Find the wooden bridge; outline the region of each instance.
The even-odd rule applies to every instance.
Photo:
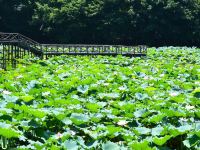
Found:
[[[38,57],[42,59],[46,59],[53,56],[64,55],[103,55],[112,56],[121,55],[131,57],[137,57],[146,56],[147,52],[147,47],[142,45],[138,46],[134,46],[112,45],[95,45],[65,44],[41,44],[29,38],[18,33],[1,33],[0,31],[0,68],[5,69],[9,66],[16,67],[18,61],[16,60],[21,59],[22,59],[27,55],[28,55],[32,57]]]

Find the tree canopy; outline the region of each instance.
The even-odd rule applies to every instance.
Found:
[[[19,32],[33,38],[38,41],[48,43],[85,43],[89,44],[93,43],[100,44],[129,44],[133,45],[140,44],[144,44],[156,46],[167,45],[196,45],[196,46],[200,45],[200,0],[128,0],[20,0],[16,1],[12,0],[0,0],[0,28],[1,32]]]

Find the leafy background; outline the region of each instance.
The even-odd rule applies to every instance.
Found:
[[[145,44],[151,46],[177,45],[181,46],[200,46],[200,0],[16,0],[0,0],[0,32],[18,32],[26,35],[42,43],[64,43],[75,44],[73,43],[84,44],[127,44],[132,45]]]
[[[2,148],[13,149],[17,147],[17,149],[67,149],[71,150],[82,149],[101,149],[106,150],[129,149],[139,150],[144,149],[200,149],[200,110],[199,106],[200,90],[200,54],[199,49],[191,48],[163,47],[158,49],[152,48],[148,50],[148,57],[144,58],[129,58],[120,56],[114,57],[74,57],[64,56],[56,57],[43,61],[35,59],[25,61],[33,64],[19,66],[17,69],[8,71],[1,70],[0,79],[0,139]]]

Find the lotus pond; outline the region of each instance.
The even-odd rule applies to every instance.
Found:
[[[135,150],[182,149],[200,149],[200,50],[193,48],[162,47],[157,49],[153,48],[148,50],[148,57],[144,58],[129,58],[120,56],[116,57],[72,57],[65,56],[55,57],[44,61],[33,59],[24,61],[30,65],[20,65],[17,69],[8,71],[0,70],[0,149],[40,149],[44,150],[48,149],[53,150],[67,149],[72,150],[84,149],[121,150],[131,149]]]

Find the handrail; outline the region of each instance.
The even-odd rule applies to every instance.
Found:
[[[36,56],[42,59],[48,59],[49,57],[61,55],[84,55],[82,56],[88,55],[86,56],[91,55],[96,56],[94,55],[113,56],[121,55],[123,56],[134,57],[132,56],[139,57],[146,56],[147,54],[147,47],[144,45],[133,46],[121,45],[111,45],[79,44],[41,44],[21,34],[17,33],[6,33],[0,32],[0,68],[6,69],[8,64],[11,64],[13,68],[15,68],[17,64],[16,58],[19,59],[23,59],[25,55]]]
[[[87,46],[98,46],[96,47],[101,46],[117,46],[130,47],[135,47],[135,46],[121,45],[107,45],[93,44],[39,44],[42,46],[84,46],[82,47]],[[144,46],[142,45],[137,45],[140,46]]]
[[[40,45],[41,44],[23,35],[18,33],[18,36],[22,38],[27,41],[31,42],[31,43],[36,45]]]
[[[91,44],[41,44],[35,41],[30,38],[23,35],[19,33],[10,33],[0,32],[0,41],[2,42],[6,41],[4,42],[26,42],[24,43],[36,46],[84,46],[82,47],[87,46],[98,46],[96,47],[103,46],[109,46],[116,47],[114,46],[118,47],[116,46],[130,47],[134,47],[136,46],[120,45],[107,45]],[[141,47],[145,45],[138,45],[137,48],[138,46]]]
[[[24,42],[31,45],[40,45],[39,43],[21,34],[17,33],[8,33],[0,32],[0,41],[5,42]]]
[[[89,44],[41,44],[19,33],[8,33],[0,32],[0,41],[1,43],[8,42],[13,43],[11,42],[22,44],[24,44],[29,47],[29,49],[33,48],[35,52],[42,53],[44,54],[50,51],[47,49],[51,49],[55,47],[56,47],[55,52],[59,52],[58,48],[63,48],[61,51],[64,53],[69,52],[64,48],[68,48],[70,53],[73,52],[69,49],[73,47],[81,50],[79,51],[82,52],[82,50],[86,48],[88,53],[89,52],[91,51],[88,49],[93,49],[92,53],[95,49],[99,49],[99,53],[100,53],[102,48],[105,52],[106,49],[106,52],[108,47],[112,48],[112,52],[114,48],[116,53],[119,52],[119,54],[122,54],[122,49],[123,47],[128,49],[127,53],[128,52],[131,51],[132,54],[132,52],[135,54],[137,52],[141,53],[146,54],[147,51],[146,46],[142,45],[135,46],[119,45],[107,45]],[[51,52],[53,52],[52,50]]]

